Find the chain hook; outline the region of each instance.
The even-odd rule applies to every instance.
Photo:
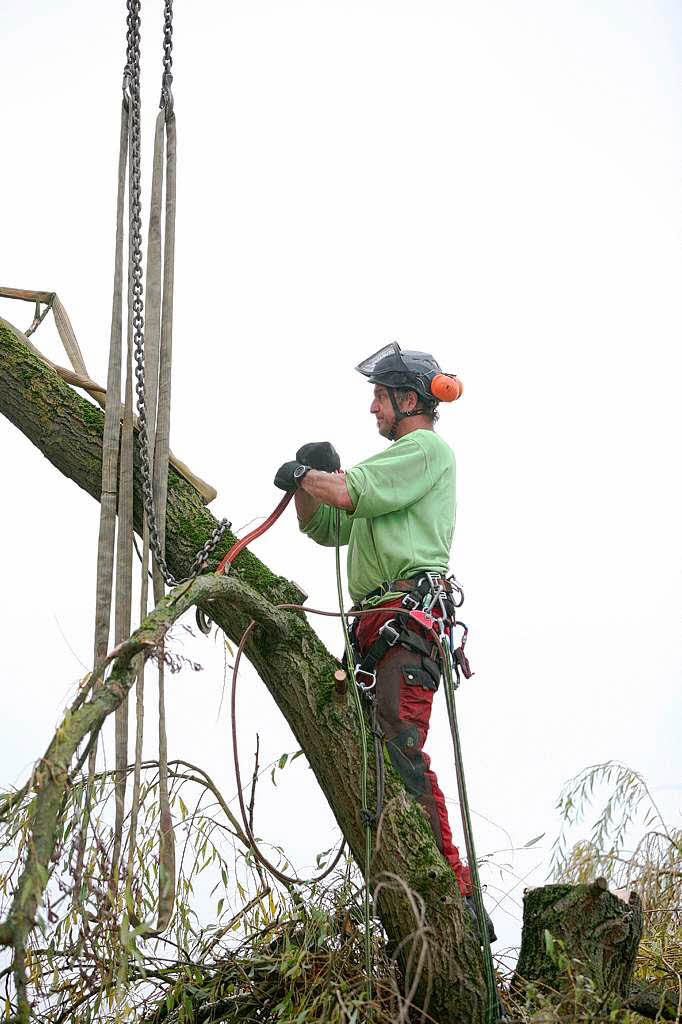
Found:
[[[162,78],[162,85],[159,108],[164,109],[167,118],[173,113],[174,101],[171,86],[172,86],[173,74],[169,71],[164,71]]]

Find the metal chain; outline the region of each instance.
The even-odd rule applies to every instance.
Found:
[[[171,587],[182,581],[176,580],[169,569],[160,542],[157,525],[150,465],[145,386],[144,345],[144,317],[142,249],[141,190],[141,114],[140,91],[140,12],[141,0],[127,0],[127,60],[124,72],[124,89],[127,93],[130,115],[130,150],[131,181],[129,202],[130,210],[131,257],[130,277],[133,293],[132,318],[140,456],[143,502],[148,525],[150,544],[157,565],[166,583]],[[172,57],[172,0],[165,0],[164,21],[164,42],[162,107],[167,100],[172,111],[172,96],[170,92]],[[209,556],[232,523],[223,518],[196,557],[187,580],[194,580],[207,566]]]
[[[173,109],[173,98],[171,89],[172,81],[172,38],[173,28],[172,21],[173,15],[172,0],[165,0],[164,9],[163,68],[161,97],[159,106],[166,109],[168,113]]]

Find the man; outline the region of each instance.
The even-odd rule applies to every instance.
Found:
[[[432,703],[441,675],[431,637],[407,616],[391,620],[397,609],[416,608],[435,586],[447,598],[452,585],[446,580],[455,520],[455,462],[453,452],[434,430],[439,400],[452,400],[461,394],[461,385],[454,377],[443,374],[434,357],[425,353],[404,351],[393,342],[355,368],[375,384],[371,409],[381,436],[393,442],[389,448],[343,472],[336,452],[328,442],[304,444],[294,461],[282,465],[274,482],[285,491],[295,488],[295,501],[301,530],[319,544],[333,547],[336,542],[336,509],[341,510],[339,543],[348,545],[348,587],[357,608],[377,609],[376,613],[357,618],[353,642],[360,667],[357,679],[375,693],[377,719],[392,761],[409,791],[426,810],[438,847],[450,863],[467,903],[471,897],[471,879],[452,840],[444,798],[423,748],[427,737]],[[388,621],[394,628],[380,632]]]

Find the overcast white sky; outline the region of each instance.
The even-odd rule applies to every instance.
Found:
[[[553,806],[563,781],[589,763],[620,758],[644,773],[672,818],[680,813],[681,572],[679,443],[681,226],[681,14],[677,2],[518,0],[514,3],[392,0],[249,1],[176,3],[174,84],[179,142],[173,450],[220,490],[213,511],[238,525],[269,512],[281,496],[271,484],[275,469],[306,440],[330,438],[348,467],[383,446],[368,412],[369,386],[351,368],[389,339],[430,351],[465,383],[464,398],[443,411],[439,428],[458,460],[458,518],[452,565],[465,586],[474,678],[460,690],[459,707],[469,784],[481,854],[548,833],[535,851],[502,856],[515,874],[488,874],[489,901],[517,886],[493,915],[504,944],[518,939],[522,885],[541,882],[558,824]],[[57,291],[71,316],[92,377],[104,381],[109,330],[118,122],[124,46],[124,3],[4,1],[0,90],[4,99],[0,283]],[[0,537],[3,713],[0,782],[20,782],[44,746],[91,649],[98,506],[52,468],[21,434],[0,423],[4,480]],[[174,677],[170,687],[170,755],[198,760],[233,793],[225,714],[218,717],[223,659],[218,648],[201,639],[186,649],[206,666],[203,674]],[[300,758],[274,794],[262,787],[259,832],[284,843],[301,868],[335,835],[333,819]],[[275,570],[302,583],[313,606],[336,607],[332,556],[297,534],[293,512],[253,548]],[[297,747],[263,686],[249,669],[242,680],[242,735],[245,754],[259,729],[267,758]],[[143,5],[146,124],[145,184],[160,74],[160,3]],[[439,697],[429,746],[461,838],[444,703]],[[26,327],[32,308],[3,302],[0,314]],[[47,321],[34,340],[57,358],[56,332]],[[318,629],[336,652],[342,644],[334,624]]]

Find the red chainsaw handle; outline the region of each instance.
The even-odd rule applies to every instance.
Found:
[[[245,547],[269,529],[277,520],[281,515],[293,497],[295,492],[291,491],[286,493],[284,497],[266,520],[258,527],[252,531],[232,546],[216,570],[216,575],[223,575],[227,569]]]

